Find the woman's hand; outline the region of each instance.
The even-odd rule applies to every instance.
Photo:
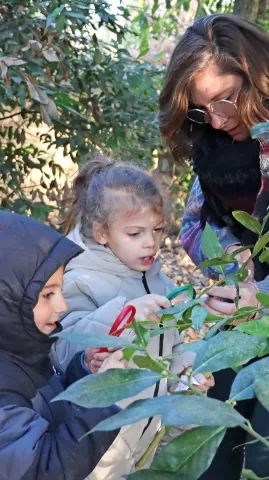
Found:
[[[239,267],[249,259],[251,255],[251,251],[248,249],[234,256],[238,260]],[[252,260],[250,260],[247,265],[246,267],[248,271],[248,276],[245,280],[245,282],[250,281],[254,279],[254,264]],[[230,254],[239,249],[242,245],[230,245],[226,250],[226,254]]]
[[[235,299],[237,295],[235,286],[212,287],[207,293],[211,298],[204,304],[209,312],[214,315],[219,315],[226,316],[233,315],[239,308],[246,307],[258,307],[259,303],[256,297],[258,290],[256,286],[252,283],[239,282],[239,291],[238,308],[235,304]]]

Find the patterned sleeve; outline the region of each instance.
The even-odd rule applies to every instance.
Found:
[[[197,176],[192,187],[182,221],[181,236],[182,245],[184,249],[193,261],[195,265],[198,265],[206,259],[202,249],[201,242],[202,229],[200,221],[200,213],[204,200],[204,196]],[[211,227],[217,235],[222,246],[225,250],[230,245],[241,242],[234,236],[228,227],[220,227],[209,219],[209,223]],[[209,269],[204,269],[204,273],[211,278],[216,279],[218,277],[212,269],[208,268]]]

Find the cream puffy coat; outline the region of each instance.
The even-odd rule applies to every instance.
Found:
[[[69,238],[79,245],[84,249],[83,253],[69,262],[65,270],[63,292],[68,305],[68,312],[62,321],[63,328],[71,333],[78,334],[108,334],[111,326],[127,302],[147,294],[145,287],[152,293],[164,296],[175,287],[172,282],[160,269],[160,260],[156,260],[151,268],[144,274],[130,270],[109,249],[94,242],[82,239],[78,226],[69,234]],[[119,480],[122,475],[132,472],[135,465],[149,446],[160,426],[160,417],[154,417],[151,421],[147,419],[121,429],[120,433],[90,476],[89,480]],[[165,356],[182,350],[183,336],[179,334],[177,330],[171,330],[163,335],[153,337],[150,342],[148,348],[154,357]],[[83,346],[72,344],[60,339],[53,347],[52,354],[53,360],[57,367],[64,370],[75,353],[85,348]],[[124,408],[134,400],[167,394],[167,382],[164,378],[159,384],[154,385],[136,396],[119,402],[119,406]],[[184,352],[171,363],[170,368],[174,373],[180,374],[184,368],[192,364],[193,358],[193,352]],[[132,331],[128,330],[123,334],[132,337]],[[137,367],[130,361],[130,367]]]

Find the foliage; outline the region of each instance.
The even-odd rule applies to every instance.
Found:
[[[0,6],[0,113],[2,117],[2,127],[0,131],[1,151],[1,176],[2,208],[12,209],[21,213],[30,213],[44,220],[53,206],[58,208],[62,185],[59,180],[64,170],[54,158],[55,149],[61,149],[62,155],[71,157],[75,163],[82,161],[83,155],[101,151],[117,155],[127,160],[141,160],[151,166],[153,152],[162,147],[157,122],[157,97],[163,74],[163,65],[133,57],[121,42],[127,34],[136,38],[145,28],[141,19],[136,21],[136,28],[131,26],[131,12],[121,4],[116,8],[101,0],[59,1],[10,0]],[[33,171],[37,174],[39,184],[32,179]],[[149,25],[147,29],[147,36],[153,27]]]

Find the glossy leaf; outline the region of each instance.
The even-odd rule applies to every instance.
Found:
[[[269,480],[269,477],[261,477],[257,476],[254,472],[248,469],[244,469],[243,468],[242,473],[244,479],[253,480]]]
[[[269,410],[269,372],[265,373],[262,370],[256,377],[254,381],[254,388],[257,398],[266,409]]]
[[[233,332],[221,332],[204,343],[204,344],[197,352],[193,367],[193,374],[200,372],[213,372],[227,368],[236,368],[246,363],[256,356],[262,355],[269,344],[268,340],[264,337],[246,335],[244,333],[232,331]]]
[[[204,322],[207,317],[207,309],[204,307],[199,306],[197,305],[192,309],[191,316],[193,328],[199,332]]]
[[[265,307],[269,307],[269,295],[261,292],[258,292],[256,295],[256,297],[261,304]]]
[[[122,478],[126,478],[128,480],[190,480],[189,477],[183,477],[180,475],[173,473],[161,471],[154,471],[153,473],[152,469],[147,469],[149,470],[139,470],[135,472],[128,475],[122,477]]]
[[[219,241],[217,236],[213,230],[207,222],[206,225],[202,234],[201,239],[201,243],[203,252],[205,256],[209,259],[211,259],[217,257],[221,257],[226,254],[225,253],[225,252]],[[218,270],[223,274],[224,272],[223,267],[219,266]]]
[[[254,246],[253,251],[253,255],[257,255],[262,249],[268,245],[269,241],[269,232],[266,232],[265,234],[261,236]]]
[[[241,424],[245,422],[245,418],[229,405],[223,402],[204,396],[196,396],[198,395],[187,396],[181,394],[177,395],[165,396],[160,397],[136,401],[131,404],[125,409],[111,417],[99,423],[92,431],[110,431],[139,421],[143,419],[152,417],[157,415],[161,417],[163,425],[193,425],[191,424],[206,426],[222,426],[233,427]]]
[[[214,336],[222,327],[230,323],[231,322],[231,318],[229,317],[225,317],[223,318],[222,318],[218,321],[209,329],[204,337],[204,340],[208,340]]]
[[[259,261],[262,263],[269,263],[269,248],[267,247],[266,246],[262,252],[259,257]]]
[[[246,212],[242,211],[233,211],[232,214],[235,219],[245,227],[250,230],[258,234],[259,235],[260,234],[262,230],[262,226],[260,222],[257,219]]]
[[[65,7],[66,6],[62,5],[61,6],[53,10],[48,16],[46,22],[46,28],[48,28],[51,24],[51,23],[55,21],[55,20],[61,13],[64,9]]]
[[[59,338],[61,338],[65,340],[78,345],[82,345],[86,347],[91,346],[98,347],[117,348],[121,348],[130,347],[136,349],[134,350],[139,350],[143,351],[146,349],[142,346],[133,344],[119,337],[112,336],[106,335],[94,335],[74,334],[64,331],[52,336]]]
[[[258,335],[262,336],[269,337],[269,316],[265,316],[261,318],[256,320],[251,320],[247,322],[242,323],[235,327],[234,331],[235,330],[246,333],[246,334],[251,335]]]
[[[139,344],[146,348],[150,340],[150,333],[149,329],[140,324],[140,322],[137,322],[134,318],[132,322],[132,327],[134,328]]]
[[[152,469],[176,472],[193,480],[198,480],[202,474],[207,470],[210,465],[223,438],[226,431],[226,427],[197,427],[184,432],[167,444],[153,462],[151,467]]]
[[[230,258],[232,256],[230,256],[229,255],[229,259],[226,259],[227,256],[223,257],[216,257],[212,259],[203,261],[203,262],[199,264],[196,268],[200,268],[199,269],[211,267],[225,266],[229,265],[234,259],[234,257]]]
[[[141,392],[147,388],[153,385],[163,377],[157,373],[152,372],[148,370],[128,369],[111,369],[104,372],[86,376],[71,385],[63,392],[58,395],[53,401],[65,400],[86,408],[102,407],[106,407],[123,399],[131,397]]]
[[[254,385],[254,381],[257,375],[262,372],[266,373],[267,371],[269,374],[269,358],[266,357],[247,366],[240,370],[235,379],[232,385],[230,395],[228,399],[238,401],[253,398],[255,397]]]
[[[198,299],[191,300],[187,302],[173,306],[173,307],[166,309],[164,309],[157,311],[157,314],[168,314],[177,315],[178,313],[182,313],[189,308],[193,306],[197,305],[202,301],[201,298],[196,298]]]
[[[132,359],[135,364],[140,368],[146,369],[150,369],[151,371],[160,373],[161,374],[167,367],[167,365],[162,365],[159,361],[155,360],[147,355],[134,355]]]
[[[198,340],[188,343],[184,343],[184,351],[191,351],[196,352],[200,349],[204,347],[205,343],[205,341],[203,340]]]

